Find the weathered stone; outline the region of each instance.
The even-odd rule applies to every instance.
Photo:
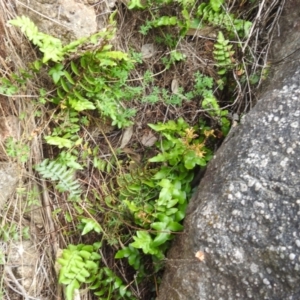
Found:
[[[165,272],[158,299],[176,300],[267,299],[277,300],[286,299],[300,299],[300,185],[300,66],[296,52],[275,67],[270,83],[255,107],[229,135],[210,163],[198,191],[191,200],[188,208],[184,233],[177,239],[169,253]],[[281,35],[284,41],[296,41],[284,46],[284,52],[280,51],[274,61],[279,61],[284,56],[294,51],[299,43],[299,33],[283,25]],[[283,16],[299,15],[300,0],[289,0]],[[279,40],[276,44],[282,44]]]
[[[3,162],[1,163],[0,164],[0,210],[2,209],[4,205],[7,200],[15,190],[17,184],[19,179],[19,173],[20,173],[17,165],[15,164]]]
[[[17,2],[18,15],[27,15],[38,27],[40,31],[54,36],[62,40],[66,43],[79,38],[91,35],[97,31],[96,15],[93,8],[77,2],[74,0],[62,0],[58,1],[52,0],[33,0],[29,1],[23,0]]]
[[[0,118],[0,142],[4,142],[8,137],[12,137],[19,140],[21,132],[21,128],[20,121],[16,116],[10,115],[11,116],[1,117]]]

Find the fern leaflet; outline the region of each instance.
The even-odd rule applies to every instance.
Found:
[[[75,200],[79,198],[82,192],[79,184],[77,180],[75,180],[75,173],[73,169],[67,168],[67,166],[61,164],[56,161],[49,161],[49,159],[45,159],[42,163],[35,167],[35,168],[40,174],[44,179],[49,179],[53,181],[58,181],[55,188],[61,192],[69,192],[69,200]]]

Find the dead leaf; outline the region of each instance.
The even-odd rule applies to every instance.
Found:
[[[244,74],[245,72],[242,68],[235,71],[235,72],[237,76],[240,76]]]
[[[59,276],[60,271],[61,267],[61,266],[57,261],[57,259],[61,258],[63,253],[63,250],[60,248],[59,247],[56,253],[56,258],[54,268],[57,276]]]
[[[149,147],[153,146],[157,140],[157,137],[151,132],[153,131],[147,131],[147,133],[146,131],[142,137],[141,142],[144,146]]]
[[[130,127],[126,128],[124,132],[122,137],[120,149],[124,148],[129,142],[130,141],[133,134],[133,126],[128,126]]]
[[[207,37],[212,38],[216,38],[217,36],[217,32],[216,28],[208,26],[204,26],[206,27],[198,28],[189,28],[186,34],[186,35],[190,36]]]
[[[121,150],[128,155],[128,158],[129,156],[131,160],[130,164],[129,169],[133,169],[139,166],[141,162],[141,155],[137,153],[133,150],[129,148],[125,147],[125,148]]]
[[[173,93],[173,94],[177,94],[178,92],[179,86],[178,81],[177,79],[173,79],[171,85],[171,89]]]
[[[202,251],[197,251],[197,254],[196,252],[195,257],[201,261],[202,263],[205,259],[205,253]]]

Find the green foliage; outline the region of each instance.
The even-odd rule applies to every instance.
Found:
[[[17,93],[19,89],[18,88],[16,84],[10,80],[6,78],[2,77],[1,79],[0,77],[0,84],[1,82],[0,89],[0,94],[4,95],[11,96]]]
[[[21,28],[24,33],[44,54],[43,60],[32,63],[34,72],[39,72],[44,65],[48,69],[47,61],[53,61],[52,67],[47,71],[57,88],[56,96],[49,100],[64,109],[64,115],[70,115],[72,131],[68,128],[59,132],[55,132],[53,137],[47,137],[48,144],[56,145],[61,148],[71,148],[75,142],[70,140],[70,136],[79,129],[78,123],[79,119],[79,113],[83,111],[97,110],[102,117],[109,117],[112,121],[112,125],[116,125],[120,128],[128,126],[131,124],[130,118],[136,113],[133,109],[127,109],[124,105],[120,105],[121,102],[132,99],[141,93],[141,89],[128,86],[126,82],[130,71],[134,66],[133,62],[126,53],[112,50],[109,41],[114,36],[115,28],[101,31],[88,38],[83,38],[75,41],[63,47],[60,40],[46,34],[39,32],[37,28],[32,21],[26,17],[20,17],[9,22]],[[16,88],[4,80],[2,91],[11,94],[16,92]],[[86,50],[80,50],[87,44],[92,44],[92,46],[88,46]],[[44,93],[41,98],[45,100]]]
[[[223,33],[220,31],[218,35],[217,41],[214,46],[215,50],[213,52],[217,65],[219,69],[218,74],[220,75],[224,75],[227,71],[228,69],[232,69],[233,56],[234,52],[233,50],[232,52],[232,45],[228,43],[230,41],[225,39]]]
[[[225,137],[228,133],[230,129],[231,124],[227,117],[229,111],[225,110],[221,110],[218,103],[216,98],[212,95],[207,95],[202,102],[202,105],[203,109],[207,110],[212,117],[217,119],[221,127],[222,132]]]
[[[87,245],[83,244],[75,245],[69,244],[67,248],[63,250],[62,256],[56,260],[61,266],[59,273],[59,283],[60,283],[66,286],[66,296],[67,300],[73,300],[75,290],[79,290],[82,285],[86,284],[89,289],[93,291],[94,295],[100,297],[97,299],[134,299],[130,292],[119,277],[115,275],[113,271],[106,267],[101,267],[100,265],[101,257],[98,251],[101,246],[101,243],[95,243],[92,245]]]
[[[204,98],[213,95],[213,87],[214,83],[212,78],[204,75],[198,72],[194,73],[194,80],[195,82],[193,86],[193,90],[186,93],[179,87],[177,91],[172,93],[165,89],[160,88],[154,85],[150,91],[150,92],[141,99],[142,102],[153,104],[163,100],[166,104],[177,105],[181,105],[183,100],[189,100],[198,99],[199,97]],[[145,72],[144,79],[145,85],[150,85],[149,72]]]
[[[212,156],[212,151],[206,147],[207,141],[214,138],[214,132],[203,121],[191,128],[182,118],[149,126],[161,139],[156,145],[156,155],[146,162],[140,162],[136,168],[120,167],[119,153],[113,149],[109,155],[103,155],[101,146],[91,146],[82,131],[97,119],[113,125],[120,129],[132,125],[135,113],[131,100],[152,104],[160,102],[170,106],[181,105],[184,101],[195,100],[226,136],[231,123],[227,119],[228,111],[221,108],[214,93],[216,86],[213,79],[196,71],[193,86],[188,92],[179,87],[169,89],[156,85],[157,77],[146,67],[141,84],[131,78],[136,63],[143,64],[143,55],[132,51],[128,54],[114,49],[111,41],[116,31],[115,24],[111,23],[108,28],[89,37],[80,39],[63,46],[60,40],[38,31],[37,27],[25,16],[10,22],[14,25],[20,27],[22,31],[42,53],[43,57],[31,64],[30,69],[13,74],[10,80],[1,78],[0,93],[11,95],[21,90],[33,75],[47,74],[52,83],[51,90],[41,87],[39,96],[35,103],[51,109],[48,135],[44,137],[47,144],[53,146],[54,160],[45,159],[36,169],[43,179],[49,180],[58,191],[67,194],[75,213],[71,210],[63,215],[68,225],[72,223],[85,240],[95,236],[116,249],[115,259],[126,259],[136,272],[135,277],[136,282],[149,278],[149,269],[153,274],[160,269],[166,252],[175,233],[181,231],[187,205],[192,193],[191,183],[193,179],[195,167],[204,168]],[[150,17],[139,31],[146,36],[150,30],[155,30],[155,42],[168,47],[167,54],[161,60],[165,67],[164,71],[184,62],[186,58],[178,46],[180,39],[184,38],[190,28],[199,28],[207,25],[220,28],[213,55],[221,78],[219,83],[224,84],[228,71],[232,70],[234,60],[232,46],[227,38],[243,38],[247,36],[252,24],[225,12],[225,0],[213,0],[199,5],[195,0],[165,0],[149,1],[131,0],[127,6],[131,9],[148,9]],[[98,299],[134,299],[129,290],[130,284],[125,285],[113,271],[101,264],[100,249],[102,245],[98,243],[93,245],[68,245],[57,262],[62,266],[58,281],[66,286],[67,299],[73,299],[75,290],[86,288],[92,291]],[[103,180],[100,184],[101,195],[91,184],[85,192],[76,178],[76,171],[95,168]],[[25,163],[28,159],[26,148],[13,141],[7,140],[7,153]],[[176,15],[166,15],[171,4],[180,10]],[[0,231],[2,237],[15,239],[15,227],[9,237]],[[52,216],[64,211],[58,208]],[[101,222],[96,218],[101,212]],[[84,206],[78,201],[84,199]],[[92,196],[97,200],[92,203]]]
[[[21,163],[25,163],[27,162],[29,158],[30,152],[29,146],[19,141],[16,141],[14,138],[10,137],[5,140],[5,147],[7,155],[12,158]]]
[[[135,224],[145,229],[136,231],[132,242],[117,253],[115,258],[128,258],[130,264],[138,271],[141,266],[140,253],[133,249],[140,249],[144,254],[152,256],[154,261],[158,262],[164,258],[164,254],[169,245],[169,241],[173,239],[173,232],[181,231],[183,228],[180,222],[184,219],[187,202],[191,193],[191,189],[190,184],[193,178],[193,168],[198,165],[204,168],[211,157],[211,152],[205,146],[206,139],[214,133],[203,130],[198,137],[193,128],[189,128],[188,124],[181,118],[177,122],[171,121],[155,125],[151,124],[149,126],[154,130],[160,133],[163,137],[161,142],[158,146],[160,150],[159,154],[149,160],[152,163],[162,163],[154,175],[145,180],[141,175],[141,182],[127,180],[126,185],[119,182],[121,188],[120,195],[120,199],[134,217]],[[156,264],[158,270],[161,264]]]
[[[115,256],[116,259],[126,258],[128,261],[129,265],[133,267],[134,269],[139,271],[139,274],[142,278],[142,276],[146,275],[144,269],[143,271],[142,257],[141,253],[135,248],[131,245],[127,246],[129,247],[125,247],[117,252]]]
[[[84,235],[92,231],[92,230],[98,233],[101,233],[99,232],[103,231],[101,226],[96,220],[89,218],[81,218],[81,224],[79,225],[79,229],[82,229],[82,235]]]
[[[8,22],[11,24],[21,28],[21,30],[28,38],[33,44],[39,47],[40,51],[44,53],[44,56],[42,62],[45,63],[50,60],[55,62],[62,61],[64,52],[63,51],[63,47],[61,41],[58,39],[43,33],[39,31],[37,27],[27,16],[22,16]]]
[[[38,190],[37,186],[34,186],[32,189],[28,190],[26,188],[22,187],[18,187],[16,190],[17,194],[23,198],[25,202],[25,212],[28,212],[32,210],[35,205],[35,209],[37,206],[41,206],[41,204],[39,200],[40,193]]]
[[[112,186],[113,195],[107,195],[99,206],[100,210],[109,207],[104,224],[98,223],[90,209],[88,217],[83,214],[83,209],[77,204],[83,194],[82,188],[76,178],[76,170],[82,170],[90,164],[101,172],[110,174],[118,160],[114,153],[114,159],[103,159],[99,157],[99,146],[91,149],[86,145],[79,149],[83,142],[81,131],[82,125],[87,126],[91,121],[88,117],[90,112],[105,120],[110,120],[112,125],[121,128],[131,125],[135,111],[126,107],[126,102],[136,98],[147,103],[163,102],[173,105],[181,105],[183,100],[202,99],[202,106],[212,118],[218,121],[224,133],[230,128],[226,118],[227,112],[221,110],[213,92],[214,84],[213,79],[197,72],[195,76],[194,89],[186,93],[179,87],[171,91],[155,86],[152,72],[146,70],[142,87],[128,85],[129,75],[134,66],[133,56],[141,63],[141,58],[132,53],[131,57],[123,52],[113,50],[110,40],[116,31],[113,26],[88,38],[81,39],[64,46],[54,38],[38,31],[36,27],[29,19],[23,17],[13,21],[43,53],[43,59],[33,62],[30,72],[24,72],[16,82],[21,86],[25,83],[30,74],[45,71],[52,80],[55,87],[51,94],[41,87],[38,105],[50,104],[57,107],[51,115],[53,127],[51,132],[45,137],[45,141],[57,149],[59,155],[53,160],[46,159],[35,168],[43,179],[50,180],[58,191],[67,194],[79,216],[75,217],[70,212],[64,215],[67,222],[75,222],[82,235],[87,235],[94,232],[102,236],[108,244],[115,245],[121,241],[122,248],[117,252],[115,258],[126,258],[129,264],[137,271],[136,277],[139,281],[147,276],[144,264],[145,256],[151,256],[155,273],[161,268],[165,254],[175,233],[183,229],[182,223],[190,194],[194,167],[205,167],[213,153],[205,146],[207,140],[213,137],[213,131],[199,125],[192,128],[181,118],[176,121],[148,125],[161,136],[161,142],[157,146],[158,154],[150,159],[146,168],[141,167],[127,172],[120,172]],[[72,299],[75,291],[84,285],[101,299],[134,299],[120,278],[109,268],[100,266],[101,258],[98,252],[101,244],[87,245],[68,245],[58,262],[62,266],[58,281],[66,286],[67,299]],[[182,16],[154,16],[153,20],[147,22],[144,29],[145,34],[149,29],[167,26],[178,26],[182,37],[191,24],[191,11],[194,1],[181,0],[177,1],[182,7]],[[224,36],[220,36],[216,44],[214,56],[219,67],[227,68],[225,59],[232,56],[230,45]],[[166,69],[185,59],[185,55],[176,49],[177,40],[169,35],[166,41],[172,49],[164,60]],[[122,218],[126,219],[126,215],[130,215],[130,221],[138,229],[130,235],[117,236],[116,231],[123,230]],[[214,0],[210,4],[214,12],[221,13],[222,1]],[[145,8],[139,1],[131,1],[130,8]],[[2,90],[11,93],[16,90],[7,83]],[[162,0],[161,4],[169,4]]]
[[[241,19],[236,18],[234,14],[230,14],[226,9],[224,0],[209,0],[208,3],[203,2],[195,10],[194,7],[196,5],[195,1],[183,0],[163,0],[159,1],[148,1],[148,5],[140,5],[140,2],[132,1],[128,4],[130,9],[138,8],[141,9],[148,9],[151,15],[151,19],[146,20],[145,24],[141,26],[140,33],[147,35],[149,30],[162,27],[170,26],[177,27],[180,33],[177,39],[171,38],[169,34],[161,31],[159,36],[156,33],[156,42],[165,44],[172,49],[170,57],[166,56],[162,57],[161,59],[167,69],[178,62],[184,60],[184,55],[175,50],[180,39],[185,36],[189,29],[201,29],[208,25],[222,29],[232,39],[237,38],[239,42],[242,39],[248,36],[252,26],[251,22]],[[226,79],[225,75],[228,71],[233,69],[234,56],[234,51],[232,51],[232,46],[224,36],[223,32],[219,31],[218,38],[215,44],[214,55],[218,69],[218,74],[223,76],[217,82],[220,89],[223,89]],[[176,16],[172,15],[160,15],[160,9],[175,3],[178,3],[181,7],[181,14]],[[159,100],[156,88],[153,93],[145,97],[149,102],[153,103]],[[173,97],[170,103],[181,104],[182,98],[177,95]]]
[[[177,62],[183,61],[186,57],[184,54],[179,51],[178,51],[175,50],[170,52],[170,56],[168,57],[164,57],[162,58],[162,62],[165,64],[166,68],[167,69],[168,69],[174,64]]]
[[[52,181],[57,181],[57,184],[55,186],[58,191],[63,192],[68,192],[70,196],[68,196],[70,200],[78,200],[82,192],[80,186],[75,177],[74,169],[68,167],[56,161],[50,161],[46,158],[42,163],[36,166],[35,168],[40,174],[44,179],[49,179]]]
[[[142,0],[131,0],[128,5],[128,8],[131,9],[144,9],[145,7],[146,6],[142,4],[141,1]]]
[[[199,19],[198,22],[195,19],[194,23],[198,23],[198,24],[197,27],[203,23],[203,22],[226,30],[233,36],[237,33],[240,38],[247,37],[250,31],[252,24],[251,22],[240,19],[235,18],[235,16],[225,11],[222,7],[224,0],[210,0],[208,4],[206,3],[201,3],[199,6],[196,14]]]
[[[77,170],[81,170],[84,168],[77,162],[78,158],[78,153],[75,151],[73,151],[73,153],[62,151],[58,154],[58,155],[56,160],[58,164],[64,165],[72,169]],[[76,155],[77,153],[77,157]]]
[[[145,24],[141,26],[140,31],[143,35],[147,35],[150,29],[166,26],[177,26],[180,30],[180,36],[183,37],[190,28],[200,28],[205,26],[205,24],[224,29],[233,37],[237,35],[240,38],[247,37],[252,26],[251,22],[241,19],[236,18],[233,14],[229,14],[225,9],[223,5],[225,0],[211,0],[207,3],[203,2],[198,7],[195,15],[193,7],[195,4],[195,0],[188,0],[166,1],[168,0],[160,1],[148,1],[148,6],[141,5],[139,0],[138,1],[134,0],[129,3],[128,8],[131,9],[149,9],[150,11],[153,6],[157,12],[159,5],[163,6],[172,4],[178,2],[182,8],[180,17],[176,16],[169,16],[163,15],[161,16],[157,13],[151,13],[152,17],[152,20],[146,20]]]
[[[177,17],[173,16],[172,17],[166,16],[160,16],[162,17],[155,18],[155,19],[151,21],[147,21],[145,25],[141,26],[140,33],[144,34],[142,35],[147,35],[150,29],[155,28],[166,26],[176,26],[174,25],[180,26],[181,24]]]
[[[73,113],[97,109],[100,114],[104,117],[109,117],[112,121],[112,125],[116,125],[120,128],[131,124],[130,118],[135,114],[134,110],[124,108],[120,103],[122,101],[130,100],[140,93],[140,89],[131,88],[125,84],[129,73],[133,65],[127,55],[119,51],[110,51],[111,45],[106,45],[98,52],[93,54],[89,52],[84,53],[77,64],[74,62],[70,64],[70,70],[61,65],[53,67],[49,72],[55,82],[58,86],[57,95],[52,101],[61,105]]]
[[[217,100],[213,93],[212,86],[213,88],[213,80],[211,77],[205,76],[197,72],[195,75],[195,80],[194,91],[190,92],[189,95],[185,95],[188,97],[192,97],[201,96],[203,99],[201,103],[202,108],[214,119],[216,119],[220,125],[225,137],[229,131],[230,127],[230,123],[227,117],[228,114],[228,110],[222,110],[219,105]]]
[[[224,0],[210,0],[210,5],[212,9],[216,12],[220,11],[221,9],[222,4],[224,4]]]
[[[17,241],[21,239],[21,238],[24,240],[28,240],[30,239],[29,228],[28,226],[24,227],[21,229],[18,228],[15,222],[11,224],[5,224],[1,225],[0,230],[0,240],[4,241],[5,242],[13,241]]]

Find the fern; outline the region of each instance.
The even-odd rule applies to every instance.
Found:
[[[82,285],[86,284],[90,290],[94,291],[94,295],[101,297],[98,299],[134,299],[130,292],[119,277],[115,275],[113,271],[105,267],[100,269],[100,261],[101,257],[97,250],[101,247],[101,243],[95,243],[92,245],[87,245],[83,244],[75,245],[70,244],[67,249],[64,249],[61,257],[56,260],[61,266],[59,273],[59,282],[66,286],[66,300],[73,300],[74,296],[75,290],[79,290]]]
[[[233,33],[238,32],[240,37],[247,37],[250,31],[251,25],[252,27],[252,22],[246,21],[241,19],[237,19],[233,14],[230,14],[225,11],[222,11],[222,5],[224,1],[222,0],[210,0],[210,4],[203,3],[199,6],[197,12],[197,16],[201,18],[201,22],[205,22],[218,27],[226,29],[229,33]]]
[[[216,12],[220,11],[221,7],[224,2],[224,0],[210,0],[210,5],[212,9]]]
[[[62,61],[63,57],[63,48],[62,44],[60,40],[56,38],[43,33],[39,31],[36,25],[27,17],[22,16],[8,22],[11,24],[20,27],[21,31],[25,34],[31,42],[39,47],[40,51],[44,53],[43,64],[50,60],[57,62]]]
[[[77,200],[80,196],[82,192],[80,188],[80,184],[75,179],[75,173],[73,169],[69,169],[65,166],[55,161],[49,161],[49,159],[45,159],[41,164],[35,167],[35,168],[40,174],[44,179],[49,179],[53,181],[58,181],[55,187],[61,192],[69,192],[69,200]]]
[[[154,211],[154,207],[150,202],[157,197],[159,193],[159,189],[154,183],[152,178],[154,173],[152,169],[148,170],[146,168],[143,170],[137,168],[130,173],[124,174],[118,177],[117,176],[117,181],[119,192],[119,199],[122,203],[120,208],[125,212],[129,211],[137,225],[149,228],[150,225],[153,220],[152,215]]]
[[[49,73],[58,86],[57,95],[53,100],[56,103],[60,103],[66,106],[70,110],[79,112],[90,110],[97,110],[104,117],[109,117],[112,121],[112,125],[117,125],[119,128],[131,125],[130,118],[135,114],[134,110],[124,108],[124,105],[120,105],[121,101],[132,99],[141,93],[141,89],[136,88],[132,88],[126,85],[126,81],[129,73],[133,66],[132,62],[125,53],[118,51],[113,51],[109,50],[110,46],[106,44],[103,48],[92,55],[88,52],[82,55],[78,63],[72,61],[69,68],[59,65],[52,68]]]
[[[130,119],[136,112],[132,109],[126,109],[120,102],[124,100],[131,100],[141,93],[141,89],[129,87],[126,83],[130,71],[134,66],[133,62],[125,52],[111,50],[112,46],[109,44],[109,40],[114,37],[115,27],[111,26],[108,30],[101,31],[87,38],[83,38],[75,41],[63,47],[61,41],[51,36],[38,31],[38,27],[28,18],[23,16],[9,22],[21,28],[22,31],[44,54],[42,61],[37,61],[33,63],[33,69],[38,72],[50,59],[54,64],[48,73],[52,78],[57,87],[57,95],[50,100],[62,107],[65,111],[70,113],[94,110],[98,110],[101,116],[111,118],[112,124],[121,128],[131,125]],[[59,138],[69,139],[63,136],[67,132],[61,132],[60,136],[56,135],[55,140],[51,139],[53,145],[62,145],[69,148],[73,145],[65,140],[58,140],[58,136]]]
[[[79,289],[82,283],[94,283],[97,278],[97,274],[99,270],[99,263],[101,256],[96,252],[100,245],[99,243],[92,246],[88,245],[80,244],[76,246],[71,244],[67,246],[69,247],[63,250],[62,257],[57,259],[58,263],[62,266],[59,272],[59,283],[66,285],[66,296],[67,300],[71,300],[74,299],[74,293],[76,289]]]
[[[217,42],[214,44],[215,49],[213,52],[217,65],[219,68],[218,74],[220,75],[224,75],[231,66],[232,64],[234,51],[232,51],[232,46],[233,45],[229,44],[229,40],[226,40],[221,30],[218,34]]]

